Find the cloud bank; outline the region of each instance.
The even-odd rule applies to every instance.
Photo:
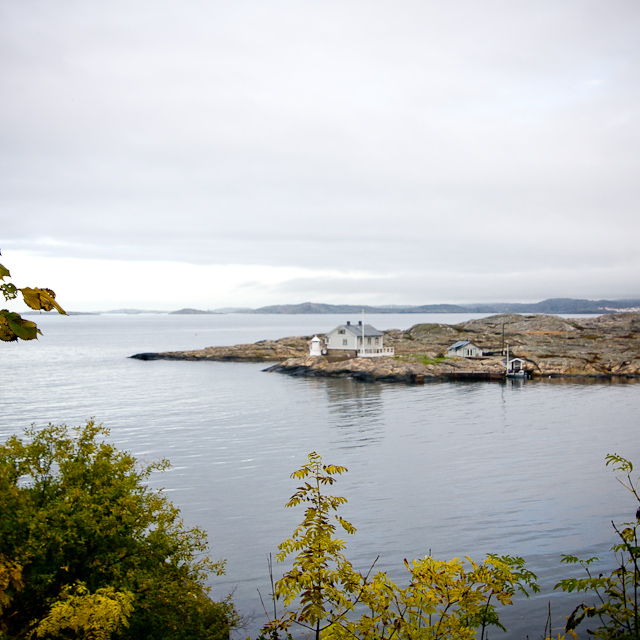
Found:
[[[50,3],[42,1],[1,5],[0,72],[0,163],[0,244],[7,267],[44,268],[76,306],[239,306],[300,302],[425,303],[503,300],[527,301],[557,296],[602,298],[640,296],[639,216],[639,53],[640,7],[629,0],[607,4],[577,1],[515,5],[509,2],[300,2],[176,2]],[[83,297],[89,280],[102,283],[103,299]],[[181,273],[182,287],[162,287],[168,273]]]

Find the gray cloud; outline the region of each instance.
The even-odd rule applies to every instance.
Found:
[[[293,279],[272,288],[273,302],[311,290],[329,301],[343,290],[379,298],[370,302],[436,302],[444,300],[547,297],[556,294],[601,297],[640,295],[638,276],[639,127],[638,36],[640,10],[635,3],[542,2],[524,6],[504,1],[443,3],[405,1],[388,5],[363,2],[194,2],[185,7],[174,2],[50,3],[42,1],[1,5],[0,72],[0,205],[3,247],[57,257],[122,260],[171,260],[199,265],[254,264],[258,283],[262,266],[368,273],[366,279]],[[423,286],[431,272],[443,286]]]

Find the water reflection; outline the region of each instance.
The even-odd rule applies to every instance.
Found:
[[[580,376],[572,377],[550,377],[537,377],[529,382],[536,384],[565,385],[576,385],[587,386],[585,385],[605,386],[632,385],[640,383],[640,378],[611,377],[613,378]]]
[[[332,379],[326,381],[325,387],[327,406],[330,418],[330,423],[339,435],[342,444],[340,448],[355,448],[368,446],[381,441],[384,423],[383,414],[384,405],[383,400],[383,385],[369,384],[350,379]]]

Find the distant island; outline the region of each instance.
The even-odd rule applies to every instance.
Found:
[[[215,362],[275,362],[268,371],[307,377],[347,377],[367,381],[402,382],[409,383],[441,379],[503,379],[506,372],[504,362],[506,346],[511,358],[521,359],[525,370],[534,378],[571,377],[598,379],[640,379],[640,313],[612,313],[589,318],[567,319],[552,315],[501,314],[451,325],[439,323],[420,323],[406,330],[391,329],[384,332],[384,345],[395,348],[395,357],[365,358],[341,355],[309,356],[310,336],[297,336],[232,346],[214,346],[189,351],[134,354],[132,358],[140,360],[197,360]],[[484,356],[465,358],[447,355],[449,347],[460,340],[468,340],[483,349]]]
[[[601,314],[625,312],[640,312],[640,299],[604,300],[594,300],[563,298],[552,298],[535,303],[474,303],[461,305],[451,304],[405,305],[384,305],[380,306],[362,305],[336,305],[308,302],[298,304],[274,305],[257,308],[243,308],[229,307],[210,310],[203,310],[192,308],[186,308],[174,311],[154,311],[134,309],[123,309],[108,311],[103,313],[135,314],[164,313],[189,315],[210,314],[230,314],[234,313],[249,314],[359,314],[363,312],[370,314],[436,314],[478,313],[499,314],[503,313],[568,314]]]
[[[225,312],[220,311],[202,310],[190,308],[186,308],[179,310],[170,312],[170,314],[194,315],[203,314],[214,314],[218,315]]]

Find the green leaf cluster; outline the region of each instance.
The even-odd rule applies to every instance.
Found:
[[[517,588],[527,593],[525,586],[537,591],[534,575],[523,568],[524,562],[521,558],[489,555],[483,563],[477,563],[468,557],[464,560],[458,558],[442,561],[429,556],[419,560],[404,561],[409,574],[409,584],[403,588],[392,582],[385,573],[379,572],[371,579],[364,579],[361,602],[369,610],[352,619],[344,619],[330,629],[326,637],[344,639],[348,637],[371,638],[443,639],[448,638],[484,638],[490,625],[505,630],[499,619],[498,606],[510,605]]]
[[[133,610],[133,594],[129,592],[117,592],[112,587],[100,588],[93,594],[80,582],[73,587],[65,586],[59,600],[54,603],[48,615],[36,625],[32,635],[41,638],[64,638],[69,630],[76,637],[98,640],[109,640],[115,632],[128,625],[128,619]]]
[[[0,638],[20,638],[32,635],[51,637],[77,629],[71,637],[85,637],[77,630],[108,629],[120,640],[148,637],[173,640],[205,639],[220,640],[227,637],[236,615],[229,602],[217,603],[209,599],[205,581],[210,572],[222,573],[223,563],[210,561],[205,534],[198,528],[186,529],[177,510],[160,491],[151,490],[147,483],[152,472],[168,467],[166,461],[141,466],[131,454],[119,450],[104,440],[109,431],[90,421],[78,428],[50,425],[42,430],[28,429],[23,440],[13,435],[0,448],[0,574]],[[103,612],[98,620],[89,611]]]
[[[35,310],[49,311],[56,310],[60,313],[66,315],[66,313],[56,301],[54,291],[46,288],[32,288],[28,287],[18,288],[11,282],[7,280],[11,275],[8,269],[0,264],[0,289],[6,301],[16,299],[20,293],[26,305]],[[42,333],[34,322],[22,318],[18,313],[2,309],[0,313],[0,340],[9,342],[19,340],[35,340]]]
[[[440,561],[428,556],[421,560],[405,561],[410,580],[406,587],[397,586],[383,571],[372,575],[375,561],[367,574],[357,572],[343,554],[346,544],[334,535],[340,529],[349,534],[355,533],[354,526],[336,514],[338,508],[346,502],[345,498],[324,494],[324,488],[335,483],[336,477],[347,470],[343,467],[323,464],[320,456],[312,451],[308,463],[291,476],[304,482],[285,506],[306,505],[304,519],[290,538],[281,543],[277,560],[282,561],[294,553],[293,568],[274,584],[274,602],[282,600],[284,609],[263,627],[263,636],[275,640],[281,633],[290,634],[291,625],[299,625],[328,640],[379,639],[404,639],[429,640],[446,639],[485,638],[489,626],[504,628],[500,622],[497,607],[512,604],[512,597],[517,589],[527,594],[527,588],[537,592],[536,576],[525,568],[523,558],[489,555],[483,563],[477,563],[469,558]]]

